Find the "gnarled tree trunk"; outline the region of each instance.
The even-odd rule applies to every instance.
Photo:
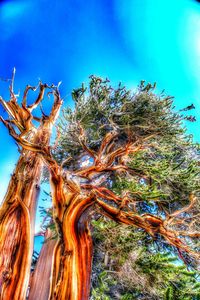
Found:
[[[92,263],[92,241],[86,218],[87,214],[86,212],[80,217],[78,210],[81,208],[79,207],[76,212],[67,213],[66,219],[63,224],[63,240],[61,239],[58,243],[55,249],[54,256],[54,264],[52,282],[51,294],[49,299],[64,300],[64,299],[73,300],[86,300],[89,298],[90,288],[91,267]]]
[[[6,196],[0,211],[0,300],[25,300],[29,281],[33,245],[35,214],[37,203],[37,199],[39,192],[39,184],[41,173],[43,163],[39,153],[31,151],[31,145],[23,151],[10,182]],[[7,102],[0,97],[0,102],[10,116],[9,120],[0,119],[8,129],[11,135],[14,134],[22,141],[38,148],[42,147],[46,152],[50,152],[49,142],[52,126],[58,115],[62,102],[57,88],[53,86],[49,86],[40,82],[39,86],[40,90],[36,100],[32,105],[27,105],[27,95],[29,90],[36,90],[36,88],[29,86],[26,87],[21,106],[17,102],[17,97],[13,91],[14,71],[10,91],[11,100]],[[32,112],[41,102],[44,96],[45,89],[49,88],[54,96],[54,104],[48,117],[43,114],[41,118],[34,117]],[[40,121],[40,126],[36,128],[32,122],[33,120]]]
[[[31,262],[33,250],[35,219],[37,204],[40,188],[40,180],[43,163],[41,157],[36,153],[27,150],[23,150],[9,184],[7,192],[2,206],[0,210],[0,293],[0,299],[12,299],[21,300],[25,299],[29,282]],[[41,143],[48,146],[50,134],[50,128],[48,123],[42,125],[30,140],[35,143]]]
[[[33,242],[35,215],[39,191],[39,185],[42,163],[41,159],[36,154],[24,151],[18,162],[14,173],[12,176],[4,202],[0,211],[0,299],[14,299],[18,300],[26,298],[26,293],[29,281],[30,268],[33,249]]]
[[[74,185],[71,190],[66,190],[64,183],[57,173],[56,176],[58,178],[53,177],[51,182],[54,210],[54,218],[56,222],[59,235],[59,241],[58,241],[54,251],[53,264],[53,269],[51,287],[50,300],[86,300],[89,298],[90,288],[90,283],[92,260],[92,241],[90,231],[88,225],[90,210],[94,202],[93,197],[86,197],[82,195],[76,190],[76,186]]]

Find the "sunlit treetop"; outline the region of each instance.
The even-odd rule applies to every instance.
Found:
[[[107,132],[116,131],[120,140],[127,138],[134,140],[148,137],[153,134],[155,139],[170,139],[185,138],[185,130],[180,126],[182,122],[183,117],[179,115],[172,110],[172,97],[166,96],[162,93],[156,96],[153,92],[155,87],[150,84],[145,85],[143,80],[135,92],[128,91],[121,84],[115,89],[110,86],[108,80],[103,81],[102,79],[92,76],[91,77],[88,89],[83,86],[79,89],[73,90],[72,94],[75,104],[75,109],[66,109],[64,112],[64,118],[68,121],[66,129],[67,131],[67,137],[73,137],[68,145],[70,152],[70,144],[73,150],[75,145],[78,147],[76,149],[78,152],[80,145],[79,137],[81,128],[87,130],[85,138],[89,146],[94,148],[98,146]]]

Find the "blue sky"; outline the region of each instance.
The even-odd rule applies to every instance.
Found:
[[[157,82],[158,90],[165,89],[168,94],[175,96],[175,103],[178,108],[182,108],[192,103],[196,106],[195,114],[197,118],[197,122],[193,124],[188,124],[189,132],[194,134],[195,140],[200,141],[199,129],[200,117],[200,4],[193,0],[170,0],[166,1],[154,0],[103,0],[99,1],[89,0],[85,1],[81,0],[12,0],[2,1],[0,3],[0,77],[10,78],[13,67],[17,69],[15,84],[16,91],[23,90],[26,84],[36,84],[39,78],[48,83],[57,83],[62,80],[61,92],[65,100],[65,105],[71,104],[70,93],[73,88],[78,87],[82,81],[86,82],[89,75],[93,74],[110,78],[114,85],[121,81],[130,88],[134,88],[142,78],[151,82]],[[0,158],[0,194],[1,200],[5,193],[10,175],[18,156],[17,148],[4,127],[0,124],[1,153]],[[0,95],[7,97],[7,86],[5,82],[0,82]]]

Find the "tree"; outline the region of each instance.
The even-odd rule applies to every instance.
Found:
[[[89,224],[94,214],[99,213],[118,223],[134,226],[143,230],[156,240],[162,239],[177,250],[181,259],[192,264],[199,258],[198,248],[199,226],[198,214],[199,210],[199,177],[198,148],[185,133],[181,125],[184,117],[174,112],[171,97],[160,95],[156,96],[153,92],[154,86],[142,82],[135,93],[130,92],[120,85],[117,89],[113,89],[106,80],[92,76],[89,85],[89,94],[84,86],[71,92],[75,103],[75,110],[68,109],[64,110],[64,118],[59,125],[61,137],[57,148],[54,152],[49,148],[28,141],[24,136],[20,136],[11,122],[4,122],[10,133],[22,148],[40,154],[49,170],[53,207],[53,217],[58,233],[58,241],[55,247],[53,257],[53,267],[49,299],[88,299],[90,290],[90,281],[92,258],[92,242]]]
[[[14,172],[11,177],[7,192],[0,210],[0,234],[1,238],[0,247],[0,299],[25,299],[29,282],[31,262],[33,247],[35,216],[40,187],[40,180],[43,163],[40,156],[36,152],[32,152],[27,149],[22,149],[21,154]],[[34,103],[30,105],[27,104],[27,97],[30,90],[36,91],[36,87],[27,86],[24,93],[21,107],[17,101],[17,95],[15,95],[13,90],[14,72],[10,87],[10,100],[7,102],[0,97],[0,101],[4,108],[9,114],[9,120],[1,119],[8,128],[12,124],[17,128],[20,138],[26,138],[29,143],[39,144],[43,147],[48,147],[51,133],[51,129],[61,105],[61,100],[53,87],[48,87],[47,85],[40,82],[39,87],[39,94]],[[48,116],[43,115],[41,119],[34,117],[32,111],[37,108],[44,96],[46,89],[52,90],[55,98],[55,102],[51,114]],[[34,120],[39,122],[40,126],[36,128],[33,123]]]

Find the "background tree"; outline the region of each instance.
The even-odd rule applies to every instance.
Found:
[[[40,180],[43,164],[41,157],[36,152],[32,152],[27,149],[22,149],[19,160],[13,173],[4,199],[0,211],[0,299],[18,299],[16,300],[26,299],[27,290],[29,282],[32,253],[33,253],[33,244],[35,221],[35,216],[40,187]],[[6,126],[14,125],[20,137],[26,138],[30,143],[39,144],[43,147],[48,147],[51,134],[52,126],[56,119],[61,103],[61,99],[53,86],[50,87],[40,82],[38,87],[39,93],[34,103],[30,104],[26,103],[29,90],[36,91],[36,87],[27,86],[24,92],[21,106],[17,101],[18,96],[14,94],[13,88],[14,76],[14,72],[10,87],[10,100],[6,101],[0,98],[0,101],[9,116],[8,120],[1,119]],[[46,89],[54,94],[55,102],[52,111],[48,117],[44,115],[40,118],[33,116],[32,111],[36,109],[43,99]],[[40,122],[38,128],[34,121]]]
[[[184,130],[181,126],[183,117],[177,114],[173,110],[171,97],[160,95],[156,96],[152,91],[154,87],[149,84],[142,82],[135,93],[130,92],[120,85],[117,89],[113,89],[108,82],[96,77],[92,76],[89,85],[89,94],[84,86],[79,89],[73,91],[72,95],[75,101],[75,111],[68,109],[64,111],[64,120],[60,125],[61,137],[60,142],[54,157],[50,149],[31,143],[23,137],[19,136],[12,125],[5,123],[14,139],[24,148],[40,153],[49,169],[53,203],[53,215],[59,238],[54,251],[53,260],[53,269],[50,295],[49,299],[88,299],[89,294],[92,253],[92,242],[89,227],[91,216],[95,213],[99,213],[119,223],[135,226],[143,230],[156,240],[163,239],[177,250],[181,258],[191,264],[195,264],[195,259],[199,258],[198,250],[199,224],[198,216],[199,212],[199,179],[198,148],[186,135]]]

